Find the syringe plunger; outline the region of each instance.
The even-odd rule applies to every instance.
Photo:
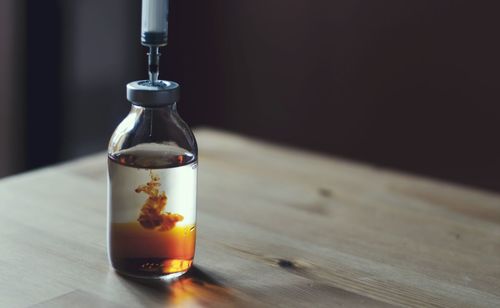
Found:
[[[141,44],[147,46],[164,46],[167,44],[168,30],[168,14],[169,0],[142,0],[142,21]]]

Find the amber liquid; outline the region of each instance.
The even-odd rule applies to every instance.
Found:
[[[151,229],[149,225],[145,225],[139,219],[129,222],[110,222],[108,232],[109,257],[112,265],[118,272],[135,277],[157,278],[166,277],[185,272],[191,267],[195,251],[196,229],[195,224],[183,224],[171,226],[166,230]],[[174,150],[155,147],[150,149],[142,147],[138,149],[129,149],[122,153],[108,157],[109,168],[130,167],[161,172],[163,170],[170,168],[185,167],[190,168],[197,161],[192,153],[183,152],[178,148]]]

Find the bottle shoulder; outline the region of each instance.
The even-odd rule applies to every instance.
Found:
[[[132,108],[131,112],[127,115],[117,127],[111,137],[108,146],[108,154],[112,156],[122,151],[142,145],[149,144],[166,145],[170,147],[176,147],[188,153],[191,153],[196,159],[198,152],[197,145],[195,137],[191,129],[179,115],[175,109],[171,110],[165,110],[157,108]],[[151,147],[141,147],[139,153],[146,153],[145,149],[149,149]]]

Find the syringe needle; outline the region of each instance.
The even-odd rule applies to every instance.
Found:
[[[160,57],[161,55],[159,51],[159,47],[155,46],[151,46],[149,47],[148,60],[148,66],[149,76],[150,82],[154,85],[157,83],[159,75],[159,63]]]

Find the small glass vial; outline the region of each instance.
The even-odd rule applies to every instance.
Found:
[[[179,86],[176,82],[159,81],[153,85],[148,81],[138,81],[127,84],[127,98],[132,104],[130,112],[116,129],[111,138],[108,149],[108,254],[112,267],[121,274],[143,278],[168,278],[180,276],[191,267],[195,251],[196,229],[197,155],[197,145],[193,133],[177,112],[176,105],[179,98]]]

